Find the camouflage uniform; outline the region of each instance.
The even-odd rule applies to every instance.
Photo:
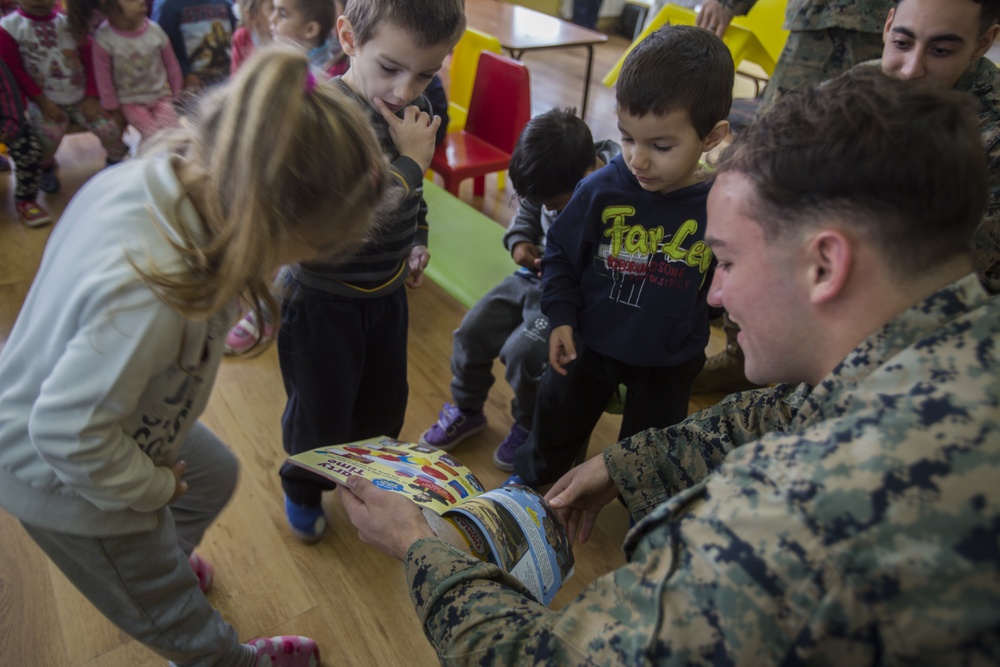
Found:
[[[628,564],[596,580],[575,600],[555,612],[532,602],[511,577],[434,539],[419,540],[408,553],[406,569],[416,610],[443,664],[637,665],[642,664],[997,664],[1000,660],[1000,397],[1000,297],[988,297],[972,273],[901,314],[863,342],[817,387],[785,385],[737,394],[673,427],[645,432],[606,449],[603,460],[638,522],[625,541]]]
[[[813,84],[832,78],[859,63],[882,56],[882,32],[889,10],[893,4],[893,0],[789,0],[784,26],[790,33],[775,70],[761,98],[760,111],[767,109],[782,94],[798,86]],[[738,15],[745,15],[757,0],[721,0],[721,4]]]
[[[992,61],[984,57],[957,82],[955,89],[969,92],[979,100],[979,126],[988,164],[990,188],[990,195],[983,221],[975,233],[973,257],[976,270],[987,289],[995,293],[1000,292],[1000,72]]]

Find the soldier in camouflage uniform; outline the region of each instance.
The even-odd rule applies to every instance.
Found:
[[[979,126],[988,164],[990,183],[990,196],[983,220],[975,235],[973,257],[976,270],[987,289],[995,293],[1000,292],[1000,71],[985,55],[1000,30],[996,23],[1000,9],[1000,0],[898,0],[885,25],[885,48],[881,63],[883,71],[894,77],[945,89],[951,88],[972,94],[979,103]]]
[[[879,57],[882,51],[882,29],[893,0],[789,0],[784,27],[791,32],[772,76],[755,108],[758,115],[771,106],[781,95],[798,86],[815,84],[834,77],[858,64]],[[737,340],[738,328],[724,315],[723,328],[726,335],[726,348],[709,359],[691,387],[694,394],[737,391],[756,387],[743,374],[743,353]],[[734,16],[747,14],[758,0],[706,0],[697,18],[697,25],[714,31],[721,37]],[[730,117],[736,127],[736,118]]]
[[[858,64],[879,57],[882,51],[882,27],[893,0],[789,0],[784,27],[790,33],[774,72],[762,95],[760,111],[770,107],[779,96],[798,86],[815,84],[834,77]],[[696,25],[715,31],[721,38],[734,15],[746,15],[758,0],[706,0],[697,18]]]
[[[966,96],[907,85],[869,68],[779,100],[772,110],[738,138],[709,196],[708,236],[719,261],[711,296],[741,324],[748,373],[755,381],[792,383],[735,395],[677,425],[631,437],[565,475],[547,496],[584,540],[598,510],[620,494],[639,521],[625,541],[628,564],[596,580],[576,599],[555,611],[537,604],[511,576],[436,539],[413,503],[354,476],[342,500],[362,539],[405,562],[413,604],[443,665],[823,664],[997,664],[1000,659],[1000,355],[1000,297],[989,297],[972,271],[968,242],[980,218],[988,189],[973,109]]]

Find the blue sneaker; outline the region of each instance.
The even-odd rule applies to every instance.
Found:
[[[528,486],[524,481],[519,475],[515,473],[506,479],[501,485],[501,487],[506,486],[517,485]]]
[[[304,505],[292,502],[286,495],[284,499],[286,516],[291,532],[299,539],[309,544],[317,542],[322,538],[327,526],[327,521],[321,505]]]
[[[483,431],[486,427],[487,423],[486,417],[482,410],[474,412],[465,411],[450,403],[445,403],[439,414],[439,420],[419,437],[419,444],[444,451],[448,451],[464,440]]]
[[[515,423],[511,428],[508,434],[496,449],[493,455],[493,461],[497,468],[506,472],[512,472],[514,469],[514,457],[518,449],[523,446],[528,437],[530,432],[522,428]]]

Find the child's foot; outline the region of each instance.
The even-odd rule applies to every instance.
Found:
[[[15,206],[20,219],[27,227],[40,227],[50,223],[51,219],[49,212],[34,201],[17,200]]]
[[[419,443],[424,446],[434,447],[443,451],[448,451],[467,438],[484,430],[487,424],[486,417],[482,410],[474,411],[463,410],[450,403],[445,403],[440,412],[438,422],[423,433],[419,439]]]
[[[214,568],[208,561],[204,559],[196,552],[192,552],[189,558],[189,563],[198,580],[199,589],[204,593],[208,592],[214,580]]]
[[[254,667],[317,667],[320,663],[320,655],[318,647],[315,641],[309,638],[298,636],[277,636],[269,638],[258,638],[246,643],[257,649],[257,660]]]
[[[527,486],[524,481],[518,474],[513,474],[505,480],[501,485],[503,487],[507,486],[516,485]]]
[[[43,169],[39,184],[39,189],[48,194],[52,194],[56,192],[60,189],[60,182],[55,172],[55,168],[54,166],[47,169]]]
[[[511,428],[508,434],[496,449],[493,455],[493,461],[497,468],[506,472],[512,472],[514,469],[514,457],[518,449],[523,446],[528,437],[530,432],[522,428],[515,423]]]
[[[299,539],[307,543],[315,543],[321,539],[327,527],[327,522],[321,505],[306,505],[294,503],[285,495],[285,508],[286,516],[291,532]]]
[[[227,336],[224,346],[225,353],[232,355],[241,354],[253,346],[259,338],[259,332],[253,311],[250,311],[232,328]],[[264,336],[268,338],[274,335],[274,323],[267,322],[264,328]]]

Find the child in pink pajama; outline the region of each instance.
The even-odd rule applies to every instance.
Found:
[[[113,114],[123,126],[126,122],[135,127],[144,140],[160,129],[176,126],[177,118],[173,104],[183,90],[183,78],[178,60],[167,36],[161,28],[147,18],[145,0],[110,0],[106,3],[107,19],[96,30],[93,41],[93,56],[95,79],[103,108]]]

